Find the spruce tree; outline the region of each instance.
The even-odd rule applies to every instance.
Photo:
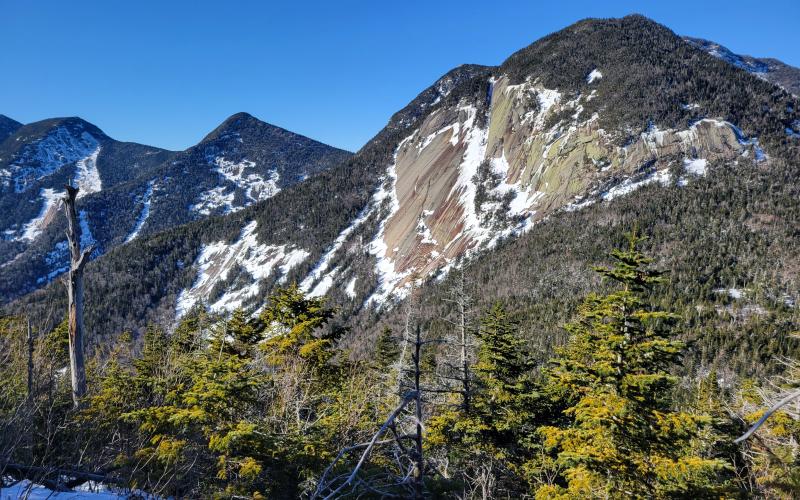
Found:
[[[612,251],[614,265],[610,268],[596,268],[597,272],[620,288],[605,295],[591,294],[580,307],[577,320],[566,326],[571,338],[567,346],[558,351],[549,375],[550,390],[563,396],[566,402],[567,425],[539,428],[546,446],[556,454],[555,463],[561,479],[538,489],[536,498],[604,498],[622,496],[629,498],[719,497],[721,492],[720,475],[728,466],[721,460],[692,454],[692,440],[703,426],[710,422],[709,418],[676,410],[672,392],[677,380],[668,370],[679,362],[684,345],[672,337],[676,315],[649,306],[647,300],[650,289],[664,280],[662,274],[651,267],[652,260],[644,256],[637,247],[643,238],[630,234],[627,248]]]

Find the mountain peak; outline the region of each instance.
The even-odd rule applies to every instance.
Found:
[[[22,126],[22,124],[4,115],[0,114],[0,142],[1,142],[11,135]]]

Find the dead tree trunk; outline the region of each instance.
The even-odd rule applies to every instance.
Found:
[[[415,416],[416,425],[415,434],[415,449],[413,458],[415,463],[413,474],[414,498],[418,500],[422,499],[424,494],[424,482],[425,464],[423,452],[422,402],[421,383],[421,350],[424,343],[422,339],[420,326],[416,326],[416,331],[413,357],[414,371]]]
[[[67,185],[64,201],[67,220],[67,236],[71,259],[71,264],[66,282],[68,297],[68,320],[70,361],[72,393],[74,405],[78,406],[86,391],[86,382],[83,347],[83,336],[84,332],[83,315],[84,296],[83,291],[83,269],[93,249],[91,246],[81,251],[81,231],[75,206],[78,188]]]
[[[26,318],[26,323],[27,333],[26,337],[27,349],[27,401],[30,409],[33,399],[33,346],[33,340],[30,321],[30,318]]]
[[[456,339],[452,341],[459,350],[457,362],[447,364],[458,373],[453,378],[461,385],[460,390],[462,398],[461,407],[467,414],[470,410],[472,392],[471,381],[471,350],[474,345],[471,338],[471,332],[472,298],[469,293],[467,285],[467,279],[462,266],[455,276],[455,282],[444,300],[453,304],[456,310],[457,319],[453,320],[444,319],[457,330]]]

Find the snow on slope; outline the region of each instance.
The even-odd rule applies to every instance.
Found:
[[[222,208],[224,213],[234,212],[241,208],[233,206],[234,197],[234,193],[228,193],[226,186],[218,186],[201,194],[197,203],[190,206],[190,210],[198,213],[202,215],[209,215],[218,209]]]
[[[258,243],[256,230],[257,222],[253,221],[246,225],[242,231],[238,240],[232,243],[221,241],[203,246],[194,266],[199,271],[191,288],[180,293],[178,298],[176,314],[178,319],[198,303],[207,303],[210,310],[218,313],[232,311],[244,305],[246,301],[259,293],[261,282],[272,276],[277,276],[279,282],[283,281],[289,271],[307,259],[310,254],[306,250],[286,245],[267,245]],[[226,281],[230,278],[235,278],[220,296],[211,296],[218,283]],[[230,276],[233,270],[239,271],[238,276]]]
[[[89,194],[101,191],[102,184],[96,162],[101,149],[99,145],[91,154],[77,162],[74,183],[79,189],[77,197],[80,198]]]
[[[534,80],[512,85],[505,76],[488,80],[491,87],[488,120],[478,127],[476,106],[463,101],[450,108],[433,110],[414,133],[398,145],[385,179],[372,199],[383,201],[376,233],[367,250],[376,258],[374,271],[378,282],[364,303],[379,308],[392,301],[407,296],[412,287],[430,277],[441,277],[462,259],[495,246],[501,239],[521,234],[559,209],[576,210],[596,202],[613,200],[650,184],[683,186],[694,176],[705,176],[709,161],[734,161],[752,154],[759,161],[766,159],[755,138],[746,138],[734,125],[721,120],[703,119],[684,130],[661,130],[653,126],[624,147],[618,145],[617,136],[600,128],[597,112],[581,122],[582,103],[596,97],[595,91],[566,100],[558,90],[544,88]],[[318,292],[325,293],[334,283],[335,276],[340,273],[346,294],[355,293],[347,268],[318,278]],[[670,171],[673,166],[682,166],[684,174],[674,184]],[[599,71],[586,78],[593,82],[602,77]],[[554,125],[549,118],[560,117]],[[475,206],[480,191],[480,206]]]
[[[260,174],[247,171],[257,166],[254,162],[245,159],[238,162],[229,161],[222,156],[208,157],[209,162],[214,166],[213,171],[219,174],[224,184],[213,188],[201,193],[197,202],[188,208],[204,216],[220,210],[224,213],[235,212],[253,203],[268,199],[281,191],[278,185],[280,178],[279,173],[275,170],[271,171],[266,179]],[[244,192],[245,200],[242,205],[234,204],[235,196],[237,188]]]
[[[33,241],[40,235],[43,230],[53,219],[57,213],[59,205],[64,192],[57,192],[53,189],[49,188],[45,188],[40,191],[40,195],[43,200],[43,205],[38,215],[33,219],[23,226],[21,238],[28,241]]]
[[[95,244],[96,242],[91,232],[88,221],[88,213],[84,210],[80,210],[78,214],[78,218],[80,229],[81,229],[80,244],[82,250],[87,248],[90,246]]]
[[[137,219],[134,227],[130,234],[126,238],[124,242],[127,243],[133,240],[137,237],[148,218],[150,213],[151,200],[154,187],[154,181],[151,180],[148,184],[147,189],[142,198],[142,209]]]
[[[587,75],[586,80],[588,84],[590,84],[597,80],[601,79],[603,75],[602,74],[599,70],[595,68]]]
[[[333,283],[333,277],[337,270],[328,271],[331,261],[336,254],[353,231],[359,227],[366,219],[370,213],[371,204],[368,204],[359,214],[348,227],[343,230],[337,237],[334,242],[314,267],[307,277],[300,283],[300,288],[311,296],[318,296],[325,295]]]
[[[388,214],[379,222],[378,230],[374,238],[368,245],[369,252],[376,258],[376,270],[378,277],[378,287],[366,301],[367,305],[372,304],[380,305],[384,304],[400,282],[409,273],[397,273],[392,259],[388,254],[389,247],[384,240],[387,221],[400,210],[400,206],[395,186],[397,179],[397,173],[396,169],[398,152],[406,143],[414,138],[417,133],[417,130],[411,135],[400,142],[394,155],[394,160],[387,170],[386,178],[373,196],[373,202],[377,208],[387,204]]]
[[[278,171],[272,171],[269,178],[265,179],[260,175],[256,173],[247,173],[246,170],[254,168],[256,164],[249,160],[243,160],[237,163],[227,160],[221,155],[213,159],[214,170],[222,176],[226,180],[232,183],[245,191],[246,195],[251,201],[256,202],[272,197],[281,190],[278,186],[279,176]]]
[[[30,188],[33,182],[55,172],[64,166],[82,159],[90,158],[99,147],[99,142],[89,133],[84,131],[77,137],[65,127],[60,126],[40,140],[24,147],[19,156],[9,167],[0,174],[0,182],[6,185],[13,181],[15,192],[23,192]]]

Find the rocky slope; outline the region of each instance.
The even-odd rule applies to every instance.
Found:
[[[88,266],[90,326],[97,333],[141,328],[148,320],[168,323],[201,303],[220,313],[236,307],[257,307],[274,284],[296,281],[310,294],[329,294],[352,323],[372,328],[376,312],[385,313],[415,287],[427,288],[465,260],[476,263],[493,258],[509,241],[555,227],[567,234],[559,222],[620,205],[626,207],[625,221],[658,190],[675,197],[728,171],[764,171],[778,179],[794,178],[782,167],[798,158],[800,130],[797,100],[783,90],[701,50],[659,25],[637,15],[620,19],[583,21],[528,46],[497,67],[461,66],[443,77],[392,118],[387,126],[353,158],[243,210],[220,217],[199,221],[121,247]],[[51,288],[26,298],[17,308],[59,307],[59,292]],[[493,272],[506,278],[519,263],[512,261],[496,265]],[[565,300],[551,288],[548,298]],[[680,233],[665,236],[680,240]],[[681,195],[684,205],[692,197]]]
[[[0,229],[3,235],[0,245],[0,256],[6,261],[0,269],[0,297],[5,301],[46,284],[66,269],[67,255],[63,232],[63,221],[58,212],[63,186],[68,180],[79,186],[79,210],[85,243],[96,245],[94,257],[139,237],[211,215],[233,212],[272,196],[280,190],[334,165],[348,157],[348,153],[260,121],[243,112],[228,119],[198,144],[182,152],[171,152],[137,144],[114,141],[95,126],[78,118],[53,119],[18,127],[0,145]]]

